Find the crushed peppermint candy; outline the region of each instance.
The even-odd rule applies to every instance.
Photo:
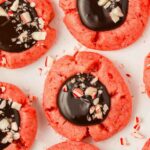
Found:
[[[98,0],[98,4],[99,6],[105,8],[103,9],[107,9],[111,10],[110,13],[109,12],[111,18],[114,23],[116,23],[120,21],[120,18],[124,17],[124,15],[121,8],[120,7],[117,3],[121,1],[119,0]]]
[[[84,73],[80,73],[75,75],[66,81],[67,82],[63,85],[59,95],[58,104],[60,111],[65,118],[74,123],[82,125],[86,125],[99,123],[104,120],[107,116],[110,109],[110,98],[106,88],[104,86],[98,79],[99,78],[92,76],[94,75]],[[108,94],[107,96],[104,94]],[[84,115],[84,116],[81,115],[85,114]]]
[[[0,5],[0,17],[3,17],[2,22],[4,26],[3,27],[4,30],[1,34],[5,31],[9,33],[5,40],[0,40],[2,41],[2,45],[5,46],[4,50],[9,51],[22,51],[30,48],[36,44],[37,42],[42,40],[42,41],[46,39],[47,34],[43,29],[45,25],[45,24],[44,20],[40,17],[38,17],[37,13],[34,7],[37,5],[33,2],[30,3],[25,0],[8,0]],[[11,30],[10,31],[10,26],[13,29]],[[5,26],[5,25],[7,21],[7,26]],[[7,43],[5,42],[7,39]]]
[[[0,100],[0,119],[1,117],[0,122],[0,147],[4,149],[10,144],[14,141],[18,140],[20,137],[19,129],[20,123],[20,118],[19,111],[21,108],[21,104],[18,103],[8,99],[9,100],[1,99]]]
[[[46,76],[50,70],[55,60],[53,57],[49,56],[48,56],[45,58],[44,67],[42,67],[38,68],[38,71],[41,76]]]
[[[6,87],[5,86],[1,86],[0,89],[0,94],[2,94],[6,91]]]
[[[121,136],[120,140],[120,144],[124,146],[128,146],[129,144],[126,138],[122,138]]]

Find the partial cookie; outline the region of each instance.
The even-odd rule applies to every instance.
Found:
[[[142,150],[150,150],[150,138],[145,144]]]
[[[143,79],[144,77],[145,88],[148,95],[150,98],[150,55],[149,53],[145,59],[144,70],[144,76]]]
[[[45,85],[43,101],[43,107],[47,118],[50,124],[57,132],[71,140],[80,141],[86,137],[91,136],[94,140],[99,141],[107,139],[115,134],[120,130],[125,127],[128,123],[131,115],[132,109],[132,99],[126,84],[121,76],[117,70],[112,63],[106,58],[96,53],[88,52],[79,52],[73,56],[65,56],[55,62],[46,80]]]
[[[18,68],[23,67],[32,63],[38,59],[45,53],[47,52],[52,45],[55,39],[56,34],[55,30],[49,27],[49,22],[53,19],[54,15],[53,9],[51,3],[47,0],[12,0],[0,0],[0,55],[0,65],[1,67],[12,68]]]
[[[77,40],[84,45],[89,48],[100,50],[114,50],[126,47],[135,42],[142,34],[147,23],[149,15],[149,0],[121,0],[117,1],[113,0],[60,0],[60,7],[64,10],[65,14],[64,22],[68,29]]]
[[[55,145],[48,149],[46,150],[63,150],[61,149],[66,150],[99,150],[99,149],[92,145],[86,143],[78,142],[68,141],[66,142],[60,143]]]
[[[28,103],[28,99],[22,91],[15,86],[10,84],[0,82],[0,148],[6,150],[29,150],[34,141],[37,129],[37,120],[36,113],[35,109],[31,107]]]

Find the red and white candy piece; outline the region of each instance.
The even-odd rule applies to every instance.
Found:
[[[29,12],[25,12],[21,14],[20,17],[23,23],[26,24],[32,21],[31,17]]]
[[[143,120],[139,117],[136,117],[135,122],[137,124],[141,123],[142,121]]]
[[[6,87],[2,86],[0,88],[0,94],[4,93],[6,91]]]
[[[32,34],[32,38],[37,41],[45,40],[47,35],[47,32],[33,32]]]
[[[5,57],[3,55],[0,59],[0,64],[4,66],[4,64],[5,66],[7,62]]]
[[[92,99],[95,99],[96,98],[97,90],[96,88],[92,87],[88,87],[85,91],[85,95],[88,95],[92,97]]]
[[[11,7],[9,8],[13,11],[17,11],[19,4],[19,0],[15,0]]]
[[[68,91],[68,89],[66,85],[63,86],[63,91],[66,92]]]
[[[1,7],[0,8],[0,16],[7,17],[8,17],[8,15],[6,11]]]
[[[133,127],[135,131],[139,131],[140,129],[140,125],[138,124],[134,125]]]
[[[143,139],[146,137],[140,133],[141,132],[136,131],[132,133],[131,132],[131,136],[135,137],[133,138]]]
[[[47,56],[45,60],[45,67],[50,67],[50,69],[52,65],[54,61],[54,60],[51,56]]]
[[[122,138],[121,136],[120,141],[121,146],[122,145],[126,145],[125,146],[129,145],[129,144],[126,138]]]
[[[84,93],[83,92],[80,88],[75,88],[75,90],[74,88],[72,92],[74,96],[75,97],[79,98],[82,97]]]

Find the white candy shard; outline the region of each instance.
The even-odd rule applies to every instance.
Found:
[[[97,89],[93,87],[88,87],[85,91],[85,95],[88,95],[92,97],[92,98],[96,95],[97,91]]]
[[[33,2],[31,2],[30,5],[31,7],[35,7],[37,5]]]
[[[106,114],[106,113],[109,109],[109,107],[105,104],[104,103],[103,110],[104,114]]]
[[[11,7],[9,8],[13,11],[17,11],[19,4],[19,0],[15,0]]]
[[[45,24],[44,20],[41,18],[38,19],[40,29],[43,29]]]
[[[11,125],[11,129],[14,131],[18,131],[18,126],[16,122],[12,122]]]
[[[26,31],[25,31],[19,35],[18,39],[19,39],[21,43],[25,41],[26,40],[28,36],[28,32]]]
[[[0,92],[4,93],[6,89],[7,88],[3,86],[1,87],[0,88]]]
[[[14,133],[13,135],[13,139],[16,140],[18,140],[20,138],[20,134],[18,133]]]
[[[10,126],[9,121],[6,119],[2,119],[0,122],[0,130],[4,131],[8,129]]]
[[[98,3],[99,6],[103,6],[110,0],[99,0]]]
[[[96,105],[99,103],[99,98],[97,98],[93,100],[93,104]]]
[[[51,68],[54,62],[54,60],[51,56],[47,56],[45,62],[45,66]]]
[[[107,2],[104,6],[105,9],[109,8],[111,4],[110,0],[109,2]]]
[[[31,17],[29,12],[25,12],[20,15],[20,16],[23,23],[26,24],[32,21]]]
[[[96,76],[91,82],[92,85],[96,83],[98,80],[98,78]]]
[[[6,104],[6,101],[2,101],[0,104],[0,109],[1,109],[5,108]]]
[[[1,7],[0,8],[0,16],[8,17],[8,15],[6,11]]]
[[[16,102],[13,102],[11,106],[11,108],[15,109],[19,111],[21,109],[22,105]]]
[[[116,23],[121,19],[119,18],[124,16],[124,13],[123,15],[122,11],[119,6],[113,9],[112,10],[110,13],[111,19],[112,19],[114,23]]]
[[[8,133],[2,140],[1,143],[5,144],[8,143],[12,143],[13,139],[13,133],[9,132]]]
[[[32,34],[32,38],[37,41],[44,40],[46,39],[47,33],[45,32],[33,32]]]

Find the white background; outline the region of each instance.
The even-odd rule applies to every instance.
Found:
[[[128,126],[120,132],[111,138],[105,141],[95,143],[89,138],[85,140],[96,145],[103,150],[140,150],[147,139],[150,135],[150,100],[146,94],[142,94],[142,91],[144,91],[143,78],[143,68],[144,60],[145,56],[149,53],[150,49],[150,27],[149,29],[150,21],[142,37],[135,43],[127,48],[118,51],[106,52],[98,51],[102,54],[112,60],[121,73],[124,77],[128,85],[133,96],[133,112],[131,120]],[[61,56],[67,54],[74,54],[74,47],[78,45],[78,43],[69,32],[66,28],[63,22],[63,11],[59,8],[58,4],[58,0],[52,0],[56,16],[51,25],[57,30],[57,38],[55,43],[51,50],[40,59],[33,64],[29,66],[25,67],[21,69],[12,70],[6,69],[0,69],[0,80],[4,82],[13,83],[19,87],[25,92],[29,91],[32,94],[38,96],[39,100],[34,104],[37,110],[38,116],[39,126],[38,131],[35,142],[32,149],[35,150],[44,150],[50,146],[65,140],[62,136],[58,135],[48,124],[43,113],[41,105],[42,101],[42,95],[44,83],[45,76],[40,76],[38,72],[38,67],[43,67],[46,56],[50,55],[50,56],[54,57],[57,55]],[[142,117],[141,133],[145,135],[146,139],[135,139],[130,135],[133,129],[134,120],[136,116]],[[126,137],[131,145],[128,146],[121,146],[119,141],[120,137]],[[131,78],[126,77],[126,73],[131,74]],[[120,67],[122,63],[126,68]]]

